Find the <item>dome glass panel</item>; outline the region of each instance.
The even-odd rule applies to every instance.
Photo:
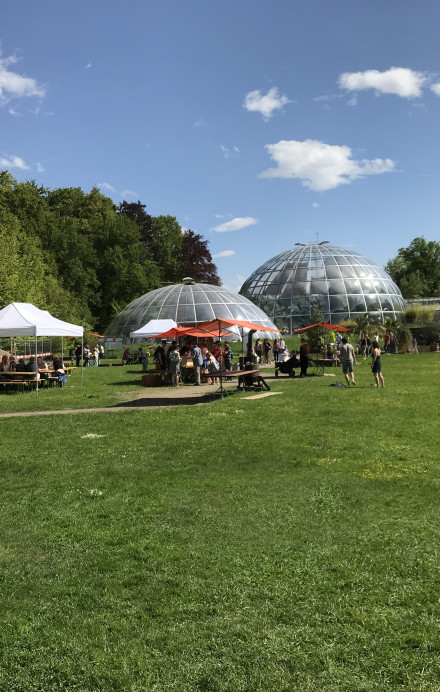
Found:
[[[357,253],[326,244],[313,243],[308,245],[302,245],[272,258],[254,272],[244,283],[240,290],[241,294],[266,311],[278,327],[291,331],[310,323],[311,312],[314,302],[320,308],[325,321],[335,323],[358,316],[367,310],[371,311],[373,319],[383,322],[387,317],[396,318],[406,305],[399,289],[386,272],[370,260]]]
[[[122,338],[126,344],[130,339],[130,332],[137,330],[153,319],[172,319],[180,326],[194,326],[216,318],[220,318],[250,321],[262,325],[262,330],[256,334],[262,338],[274,338],[274,332],[264,332],[264,327],[275,328],[275,325],[265,312],[246,297],[220,287],[207,284],[189,283],[189,279],[185,283],[161,288],[150,292],[142,296],[131,303],[114,318],[105,332],[106,336],[110,338]],[[266,301],[273,310],[274,301]],[[288,298],[288,305],[292,301]]]

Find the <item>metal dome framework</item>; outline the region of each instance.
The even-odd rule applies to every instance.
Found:
[[[172,319],[180,326],[194,326],[217,318],[245,320],[262,325],[262,331],[258,334],[262,338],[266,337],[273,338],[273,333],[264,331],[265,326],[274,328],[275,326],[268,316],[251,301],[244,296],[215,285],[195,283],[191,278],[186,277],[182,284],[172,285],[154,290],[138,298],[123,309],[112,321],[106,331],[106,336],[113,338],[122,338],[128,342],[130,333],[141,327],[152,319]]]
[[[395,319],[405,306],[405,302],[398,287],[384,270],[358,253],[322,243],[311,243],[297,247],[277,255],[258,268],[242,285],[240,293],[251,300],[267,314],[281,328],[291,330],[309,324],[313,303],[318,305],[326,322],[335,323],[354,318],[369,311],[375,321],[382,322],[388,317]]]

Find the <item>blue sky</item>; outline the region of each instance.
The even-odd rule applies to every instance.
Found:
[[[262,263],[297,243],[321,239],[352,249],[383,265],[418,234],[437,241],[440,212],[439,177],[440,55],[438,50],[439,0],[306,0],[178,0],[77,0],[73,2],[22,0],[3,4],[0,28],[0,169],[8,168],[18,180],[32,179],[49,188],[79,186],[88,191],[95,185],[116,202],[141,200],[152,215],[169,214],[208,240],[223,283],[234,290]]]

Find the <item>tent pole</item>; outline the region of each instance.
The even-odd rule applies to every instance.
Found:
[[[37,395],[39,390],[38,385],[38,379],[39,375],[38,370],[38,364],[37,357],[38,347],[37,334],[35,337],[35,357],[37,366],[36,379],[36,387]]]
[[[81,354],[81,385],[83,385],[83,371],[84,355],[83,350],[84,352],[84,336],[82,333],[82,340],[81,347],[82,345]]]

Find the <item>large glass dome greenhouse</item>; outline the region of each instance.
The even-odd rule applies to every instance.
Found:
[[[172,319],[180,326],[194,326],[216,318],[246,320],[262,325],[263,329],[257,334],[262,338],[273,338],[273,332],[264,332],[264,326],[274,328],[275,326],[267,315],[252,302],[243,296],[218,286],[196,283],[190,278],[185,278],[181,284],[167,286],[150,292],[142,296],[131,303],[114,318],[106,331],[106,336],[110,338],[121,338],[127,343],[130,338],[130,332],[135,331],[153,319]]]
[[[257,269],[242,285],[240,293],[252,301],[268,315],[282,329],[292,330],[309,324],[313,303],[320,307],[324,320],[336,324],[346,319],[352,319],[369,310],[375,321],[383,322],[388,316],[394,320],[406,305],[398,287],[384,270],[358,253],[324,243],[298,244],[295,248],[282,253],[271,259]]]

